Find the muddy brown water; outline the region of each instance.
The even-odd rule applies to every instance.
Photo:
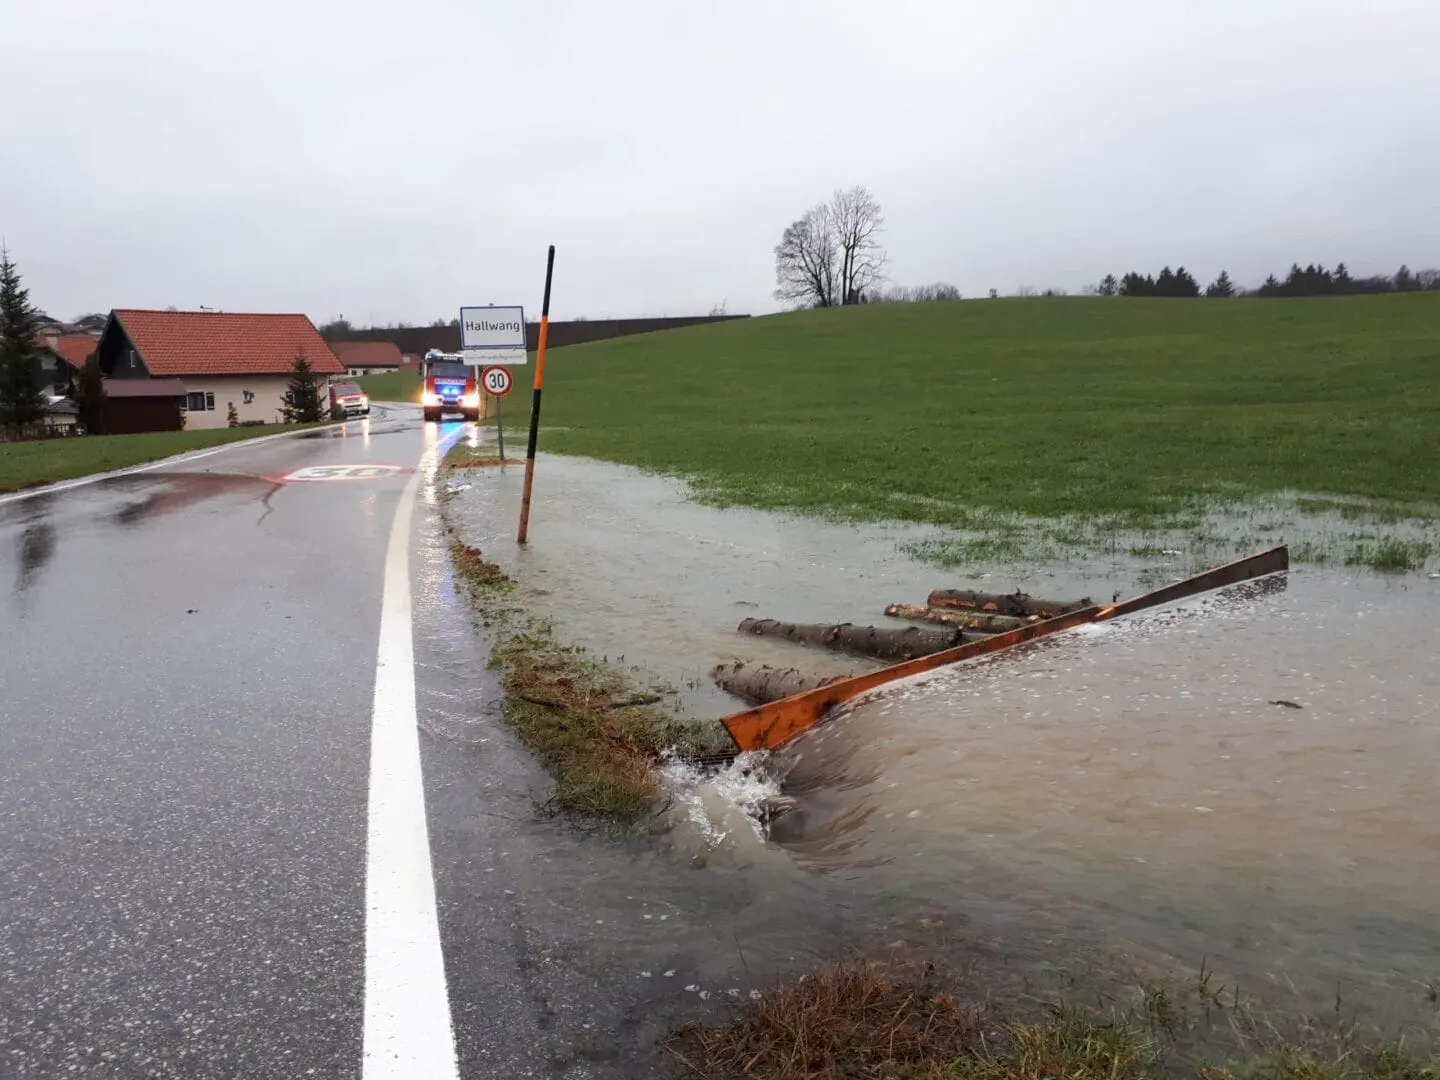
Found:
[[[1286,1007],[1341,1010],[1420,1035],[1440,1026],[1440,665],[1436,665],[1440,581],[1300,568],[1269,589],[1240,588],[1057,638],[890,688],[858,703],[757,769],[698,781],[679,769],[670,843],[681,858],[712,873],[762,875],[779,919],[805,940],[806,907],[786,908],[786,896],[853,905],[857,919],[890,906],[963,926],[945,944],[963,958],[967,941],[1041,960],[1048,950],[1073,956],[1093,948],[1182,973],[1205,966]],[[532,588],[530,601],[566,638],[683,690],[687,712],[716,717],[739,706],[707,682],[712,664],[736,658],[843,672],[867,665],[786,643],[739,637],[733,628],[747,615],[884,624],[885,603],[918,602],[936,585],[1016,588],[1064,599],[1128,594],[1191,569],[1116,558],[960,578],[903,556],[898,541],[927,534],[911,527],[861,528],[693,504],[678,483],[599,463],[541,456],[528,550],[514,547],[520,468],[459,474],[451,511],[471,540]],[[783,782],[804,808],[764,837],[744,811]]]

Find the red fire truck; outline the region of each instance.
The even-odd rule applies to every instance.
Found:
[[[426,354],[422,363],[422,378],[421,401],[424,419],[428,422],[439,421],[446,415],[458,414],[468,421],[478,421],[480,409],[480,391],[476,367],[464,363],[455,355],[433,350]]]

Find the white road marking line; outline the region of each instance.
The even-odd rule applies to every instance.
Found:
[[[447,450],[447,439],[430,450],[404,489],[395,516],[386,557],[373,710],[367,839],[363,1080],[459,1080],[439,927],[420,758],[415,682],[409,552],[414,505],[422,471]]]

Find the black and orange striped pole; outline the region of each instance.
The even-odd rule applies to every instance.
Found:
[[[548,323],[555,249],[554,245],[549,245],[544,293],[539,331],[532,403],[532,410],[517,541],[522,545],[527,543],[527,538],[534,469],[537,446],[543,386],[545,357],[548,333]]]

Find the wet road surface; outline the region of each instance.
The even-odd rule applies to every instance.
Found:
[[[360,1076],[364,1000],[367,777],[386,546],[397,507],[436,426],[381,417],[308,436],[266,441],[60,491],[0,502],[0,701],[0,1076]]]

